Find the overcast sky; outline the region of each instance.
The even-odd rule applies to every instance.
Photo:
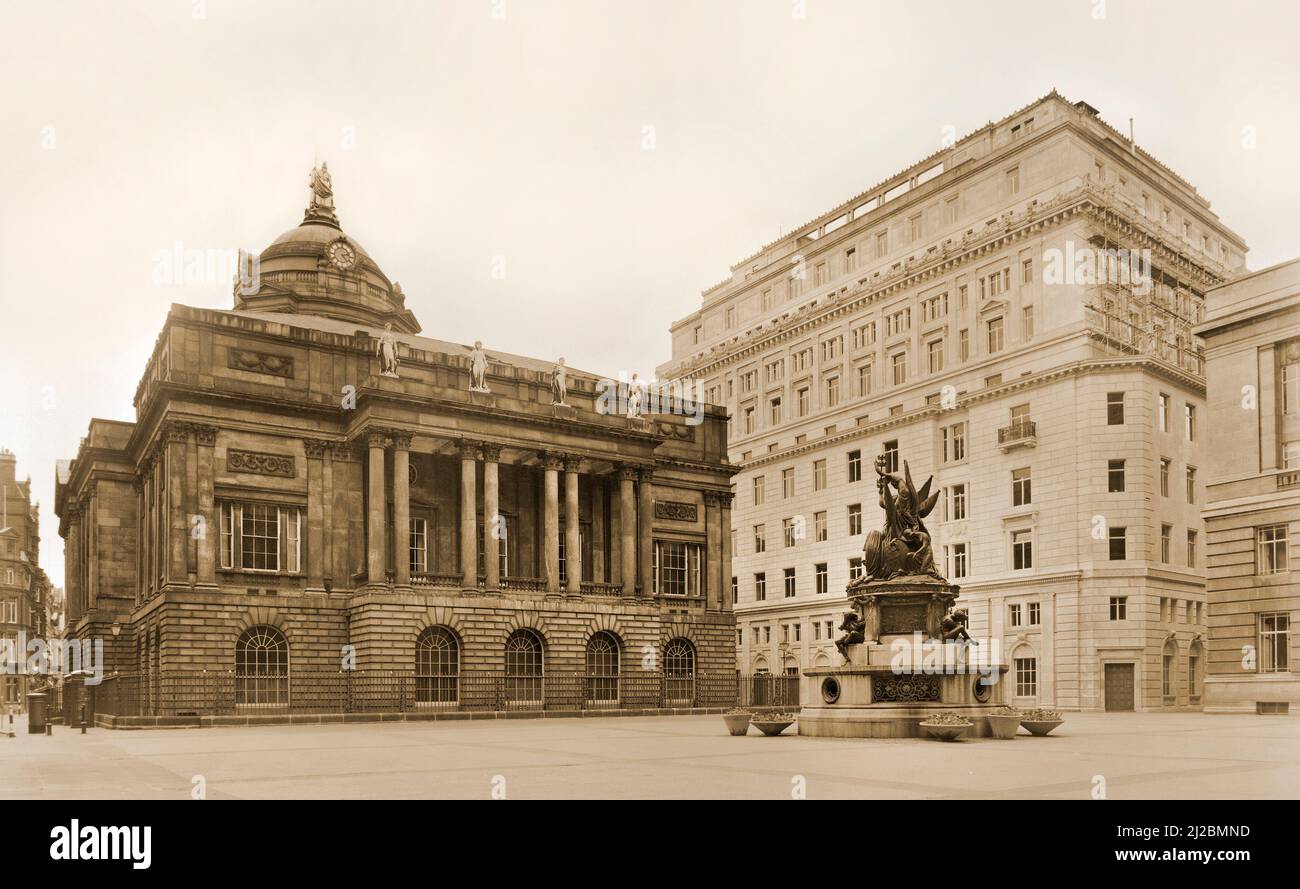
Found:
[[[1057,87],[1070,100],[1086,99],[1121,131],[1134,116],[1138,142],[1196,186],[1251,248],[1247,263],[1255,269],[1298,255],[1299,14],[1294,3],[1116,0],[920,3],[676,0],[565,2],[470,0],[442,3],[175,0],[90,2],[0,2],[0,331],[0,444],[13,450],[42,502],[43,565],[62,584],[62,547],[52,509],[54,460],[73,456],[91,416],[130,420],[136,384],[171,303],[230,308],[229,283],[156,284],[155,250],[261,248],[302,219],[310,167],[328,160],[341,224],[402,287],[428,336],[546,358],[600,373],[649,372],[669,357],[668,324],[698,307],[700,293],[760,245],[938,149],[945,126],[963,135]]]

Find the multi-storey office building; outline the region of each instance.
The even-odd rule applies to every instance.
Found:
[[[704,292],[702,309],[672,325],[673,358],[658,374],[701,380],[709,401],[729,406],[731,458],[739,464],[733,525],[738,657],[742,671],[784,671],[834,662],[832,642],[865,532],[879,525],[874,461],[907,459],[918,481],[933,472],[944,496],[929,523],[948,578],[960,585],[974,633],[1001,639],[1017,702],[1093,709],[1197,705],[1204,594],[1202,529],[1204,368],[1191,326],[1200,319],[1204,291],[1242,269],[1246,247],[1190,184],[1103,122],[1093,108],[1052,93],[847,201],[732,267],[731,277]],[[1131,270],[1122,250],[1150,263]]]
[[[1300,618],[1300,591],[1291,541],[1300,530],[1300,262],[1299,258],[1244,276],[1206,293],[1206,321],[1196,330],[1206,340],[1209,445],[1205,515],[1208,565],[1208,673],[1205,686],[1205,710],[1219,712],[1285,712],[1300,701],[1299,652],[1292,629]]]
[[[0,637],[13,643],[12,654],[21,661],[26,659],[26,651],[16,645],[24,633],[28,639],[46,635],[46,605],[49,589],[48,579],[39,565],[39,525],[38,504],[32,500],[30,479],[17,481],[16,455],[6,449],[0,449]],[[28,688],[28,677],[18,669],[16,660],[11,673],[6,663],[0,677],[0,706],[7,708],[25,707],[24,696]]]

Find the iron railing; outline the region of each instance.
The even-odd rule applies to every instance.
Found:
[[[356,713],[575,711],[609,709],[652,709],[748,706],[798,708],[799,702],[798,675],[679,674],[639,671],[619,674],[547,673],[540,675],[513,675],[502,672],[472,671],[441,675],[421,675],[411,671],[290,671],[252,674],[219,671],[117,673],[105,677],[97,686],[86,686],[89,713],[117,716],[203,716],[226,715]]]

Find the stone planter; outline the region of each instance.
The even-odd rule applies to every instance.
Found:
[[[730,735],[733,736],[743,736],[747,734],[751,719],[751,714],[747,713],[742,713],[738,714],[725,714],[723,718]]]
[[[1024,726],[1033,736],[1046,736],[1051,733],[1054,729],[1063,723],[1064,719],[1048,720],[1038,720],[1022,719],[1020,724]]]
[[[953,724],[939,724],[920,722],[920,727],[933,738],[944,741],[954,741],[958,739],[973,727],[973,723]]]
[[[756,716],[752,718],[752,724],[758,728],[765,736],[777,736],[796,721],[791,717],[783,717],[777,718]]]
[[[1018,714],[989,714],[987,717],[992,735],[999,739],[1014,739],[1022,722],[1022,717]]]

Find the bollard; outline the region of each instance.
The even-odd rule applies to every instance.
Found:
[[[86,732],[85,705],[83,702],[80,706],[80,733],[84,735]]]
[[[52,723],[47,721],[45,725],[45,734],[48,736],[52,736]]]

